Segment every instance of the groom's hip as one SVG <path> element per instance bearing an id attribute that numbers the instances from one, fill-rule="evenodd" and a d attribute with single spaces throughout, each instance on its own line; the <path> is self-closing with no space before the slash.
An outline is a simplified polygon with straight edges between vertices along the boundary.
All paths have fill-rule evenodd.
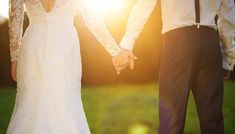
<path id="1" fill-rule="evenodd" d="M 223 92 L 222 69 L 222 57 L 218 35 L 216 30 L 210 27 L 202 26 L 198 29 L 195 25 L 189 27 L 179 28 L 166 33 L 165 36 L 165 41 L 162 53 L 159 77 L 160 91 L 159 95 L 160 99 L 160 123 L 159 134 L 182 134 L 184 126 L 187 103 L 190 89 L 192 89 L 197 107 L 201 124 L 201 130 L 202 134 L 223 134 L 223 125 L 222 108 Z"/>
<path id="2" fill-rule="evenodd" d="M 210 62 L 217 60 L 217 64 L 221 67 L 222 67 L 222 65 L 220 66 L 220 62 L 222 61 L 220 44 L 219 39 L 219 37 L 217 31 L 213 28 L 206 26 L 200 26 L 200 29 L 196 26 L 189 26 L 187 27 L 177 28 L 177 29 L 167 32 L 164 36 L 164 43 L 162 55 L 161 59 L 161 63 L 162 65 L 166 64 L 166 66 L 168 66 L 173 62 L 179 62 L 178 65 L 181 63 L 187 63 L 200 64 Z M 205 56 L 205 58 L 201 57 Z"/>
<path id="3" fill-rule="evenodd" d="M 222 56 L 218 34 L 216 30 L 209 27 L 204 27 L 202 26 L 198 29 L 195 25 L 190 27 L 179 28 L 165 34 L 165 41 L 161 57 L 160 66 L 159 78 L 160 86 L 160 90 L 162 89 L 164 90 L 172 88 L 173 91 L 169 92 L 169 94 L 175 92 L 177 98 L 177 94 L 181 96 L 188 96 L 188 90 L 193 88 L 197 83 L 203 83 L 204 86 L 210 85 L 210 82 L 216 83 L 214 85 L 215 88 L 217 84 L 221 88 L 222 78 Z M 180 89 L 183 92 L 179 92 Z M 209 91 L 209 89 L 206 90 Z"/>

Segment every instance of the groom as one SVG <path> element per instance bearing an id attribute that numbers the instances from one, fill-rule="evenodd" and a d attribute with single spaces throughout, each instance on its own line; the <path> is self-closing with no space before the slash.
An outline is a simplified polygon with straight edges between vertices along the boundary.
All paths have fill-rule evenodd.
<path id="1" fill-rule="evenodd" d="M 160 99 L 160 119 L 159 134 L 183 134 L 183 132 L 185 121 L 185 116 L 190 89 L 191 89 L 194 96 L 200 121 L 201 133 L 204 134 L 224 134 L 224 128 L 222 108 L 223 96 L 223 85 L 222 72 L 223 74 L 222 64 L 226 75 L 232 70 L 235 63 L 235 13 L 234 0 L 161 0 L 163 28 L 162 31 L 165 37 L 165 42 L 161 59 L 159 85 L 160 83 L 160 91 L 159 95 Z M 125 35 L 120 44 L 124 51 L 118 55 L 113 57 L 113 63 L 119 73 L 129 65 L 133 70 L 135 58 L 129 56 L 132 52 L 136 40 L 139 36 L 152 11 L 157 3 L 157 0 L 137 0 L 129 19 Z M 216 26 L 214 17 L 218 14 L 218 21 Z M 217 33 L 218 28 L 219 38 Z"/>

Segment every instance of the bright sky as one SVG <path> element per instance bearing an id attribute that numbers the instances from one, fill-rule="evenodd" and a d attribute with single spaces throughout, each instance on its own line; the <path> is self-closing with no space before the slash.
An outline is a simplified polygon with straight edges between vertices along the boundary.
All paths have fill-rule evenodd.
<path id="1" fill-rule="evenodd" d="M 6 17 L 8 16 L 8 0 L 0 0 L 0 15 Z"/>
<path id="2" fill-rule="evenodd" d="M 101 14 L 106 14 L 112 12 L 121 11 L 119 10 L 123 9 L 124 5 L 124 0 L 84 0 L 89 7 L 96 12 L 100 13 Z M 8 0 L 0 0 L 0 15 L 6 17 L 8 16 Z"/>

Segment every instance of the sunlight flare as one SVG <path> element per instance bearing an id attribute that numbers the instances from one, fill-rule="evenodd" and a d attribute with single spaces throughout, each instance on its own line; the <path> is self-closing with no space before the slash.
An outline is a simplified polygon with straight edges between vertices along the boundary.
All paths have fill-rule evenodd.
<path id="1" fill-rule="evenodd" d="M 104 14 L 112 12 L 116 12 L 122 10 L 124 6 L 124 0 L 85 0 L 85 3 L 90 9 L 99 14 Z M 8 0 L 0 0 L 0 16 L 7 17 L 8 17 Z"/>
<path id="2" fill-rule="evenodd" d="M 146 125 L 142 124 L 136 124 L 134 125 L 133 125 L 129 131 L 129 134 L 147 134 L 148 132 L 148 127 Z"/>
<path id="3" fill-rule="evenodd" d="M 124 5 L 124 0 L 86 0 L 85 2 L 88 7 L 95 12 L 101 14 L 105 14 L 107 13 L 119 11 L 123 9 Z"/>

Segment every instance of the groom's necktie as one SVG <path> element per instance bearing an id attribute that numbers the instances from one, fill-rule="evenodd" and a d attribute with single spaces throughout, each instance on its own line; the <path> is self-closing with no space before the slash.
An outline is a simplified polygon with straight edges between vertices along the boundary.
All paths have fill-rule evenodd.
<path id="1" fill-rule="evenodd" d="M 196 23 L 198 26 L 199 29 L 200 25 L 200 0 L 195 0 L 195 11 L 196 19 Z"/>

